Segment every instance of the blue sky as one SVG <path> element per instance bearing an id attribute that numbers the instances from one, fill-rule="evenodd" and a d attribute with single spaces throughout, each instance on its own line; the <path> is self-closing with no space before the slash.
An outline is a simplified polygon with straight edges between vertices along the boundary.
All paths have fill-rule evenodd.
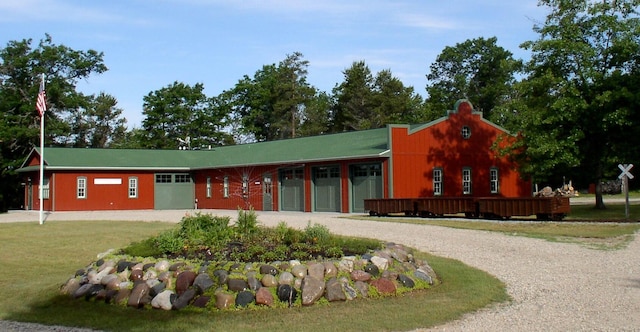
<path id="1" fill-rule="evenodd" d="M 263 65 L 277 63 L 293 52 L 301 52 L 309 62 L 308 83 L 328 93 L 338 83 L 343 81 L 343 71 L 357 61 L 364 60 L 374 74 L 387 68 L 407 86 L 413 86 L 417 92 L 426 97 L 425 87 L 430 65 L 444 48 L 478 37 L 497 37 L 499 45 L 511 51 L 516 58 L 529 59 L 529 53 L 519 48 L 520 43 L 538 37 L 531 29 L 535 23 L 543 22 L 547 11 L 537 6 L 537 0 L 400 0 L 396 1 L 368 0 L 124 0 L 95 1 L 75 0 L 1 0 L 0 5 L 0 47 L 6 47 L 8 41 L 32 38 L 35 46 L 47 33 L 51 35 L 55 44 L 62 44 L 76 50 L 93 49 L 104 53 L 104 60 L 109 70 L 101 75 L 93 75 L 79 84 L 78 89 L 87 94 L 107 93 L 116 96 L 130 127 L 139 127 L 143 118 L 142 111 L 143 97 L 176 81 L 192 85 L 203 82 L 207 96 L 214 96 L 232 87 L 245 75 L 253 76 Z"/>

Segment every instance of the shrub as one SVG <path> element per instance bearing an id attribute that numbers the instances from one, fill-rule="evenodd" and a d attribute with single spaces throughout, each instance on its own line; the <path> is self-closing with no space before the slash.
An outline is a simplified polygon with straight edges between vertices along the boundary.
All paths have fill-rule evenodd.
<path id="1" fill-rule="evenodd" d="M 249 210 L 238 209 L 238 219 L 236 224 L 236 228 L 241 238 L 249 237 L 254 234 L 258 232 L 258 225 L 257 216 L 253 208 Z"/>
<path id="2" fill-rule="evenodd" d="M 306 242 L 316 244 L 325 244 L 330 240 L 331 236 L 330 232 L 327 226 L 315 223 L 312 227 L 309 222 L 307 226 L 304 230 L 304 238 Z"/>
<path id="3" fill-rule="evenodd" d="M 159 251 L 164 254 L 173 253 L 177 253 L 181 252 L 184 248 L 186 243 L 179 230 L 175 229 L 161 233 L 155 240 L 155 242 Z"/>
<path id="4" fill-rule="evenodd" d="M 230 221 L 230 218 L 225 216 L 213 216 L 210 214 L 204 214 L 198 213 L 193 216 L 185 216 L 180 223 L 180 234 L 184 239 L 187 244 L 191 247 L 202 245 L 212 247 L 222 244 L 231 239 L 233 232 L 229 225 Z"/>
<path id="5" fill-rule="evenodd" d="M 158 247 L 154 238 L 150 238 L 139 242 L 135 242 L 131 244 L 126 248 L 122 249 L 122 253 L 127 255 L 139 257 L 154 257 L 161 256 L 163 253 L 159 247 Z"/>

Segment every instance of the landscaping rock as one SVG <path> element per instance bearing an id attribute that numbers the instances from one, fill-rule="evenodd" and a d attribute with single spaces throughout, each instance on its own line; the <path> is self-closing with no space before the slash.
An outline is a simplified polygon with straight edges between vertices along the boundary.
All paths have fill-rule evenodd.
<path id="1" fill-rule="evenodd" d="M 161 260 L 157 262 L 154 267 L 156 271 L 160 272 L 161 273 L 169 270 L 170 265 L 169 261 L 165 260 Z"/>
<path id="2" fill-rule="evenodd" d="M 338 266 L 338 270 L 342 272 L 346 272 L 350 273 L 353 272 L 354 268 L 354 264 L 356 257 L 354 256 L 345 256 L 339 261 Z"/>
<path id="3" fill-rule="evenodd" d="M 389 265 L 389 260 L 386 258 L 378 256 L 373 256 L 371 259 L 372 264 L 373 264 L 377 267 L 379 271 L 385 271 L 388 269 Z"/>
<path id="4" fill-rule="evenodd" d="M 255 300 L 256 304 L 261 305 L 265 305 L 271 307 L 274 303 L 274 299 L 272 294 L 269 290 L 268 288 L 261 288 L 259 289 L 258 289 L 255 295 Z"/>
<path id="5" fill-rule="evenodd" d="M 341 283 L 340 283 L 336 277 L 331 277 L 326 283 L 325 288 L 325 292 L 324 296 L 329 302 L 340 301 L 346 301 L 346 296 Z"/>
<path id="6" fill-rule="evenodd" d="M 261 281 L 260 281 L 254 276 L 249 276 L 247 279 L 247 283 L 250 290 L 255 291 L 256 291 L 262 287 Z"/>
<path id="7" fill-rule="evenodd" d="M 381 279 L 371 280 L 370 285 L 376 289 L 380 294 L 387 295 L 395 294 L 397 288 L 394 282 L 388 279 L 384 278 L 379 278 Z"/>
<path id="8" fill-rule="evenodd" d="M 306 266 L 301 264 L 297 264 L 292 266 L 291 273 L 297 278 L 304 278 L 307 274 L 307 268 Z"/>
<path id="9" fill-rule="evenodd" d="M 310 274 L 304 278 L 302 282 L 301 289 L 302 305 L 305 306 L 312 305 L 324 294 L 325 284 L 322 279 L 315 278 Z"/>
<path id="10" fill-rule="evenodd" d="M 150 301 L 146 298 L 149 296 L 150 288 L 145 282 L 141 282 L 134 284 L 134 288 L 131 291 L 127 304 L 128 306 L 136 308 L 143 308 L 144 304 Z"/>
<path id="11" fill-rule="evenodd" d="M 399 275 L 398 275 L 397 279 L 403 287 L 412 288 L 416 287 L 415 286 L 415 284 L 414 280 L 407 276 L 402 274 L 401 274 Z"/>
<path id="12" fill-rule="evenodd" d="M 350 273 L 350 275 L 352 280 L 355 281 L 369 281 L 372 277 L 373 276 L 369 273 L 362 270 L 355 270 Z"/>
<path id="13" fill-rule="evenodd" d="M 210 297 L 209 296 L 201 295 L 202 296 L 198 296 L 193 302 L 192 305 L 195 307 L 201 308 L 205 308 L 209 301 L 210 301 Z"/>
<path id="14" fill-rule="evenodd" d="M 282 302 L 288 303 L 290 307 L 296 300 L 297 298 L 297 290 L 290 285 L 280 285 L 277 289 L 277 293 L 278 299 Z"/>
<path id="15" fill-rule="evenodd" d="M 255 297 L 252 292 L 248 291 L 240 291 L 237 295 L 235 301 L 235 305 L 241 307 L 245 307 L 247 306 L 255 301 Z"/>
<path id="16" fill-rule="evenodd" d="M 360 294 L 363 298 L 367 298 L 368 297 L 369 287 L 368 283 L 367 283 L 363 281 L 356 281 L 354 284 L 354 288 L 357 289 Z"/>
<path id="17" fill-rule="evenodd" d="M 292 285 L 294 281 L 294 277 L 292 273 L 288 272 L 284 271 L 286 272 L 282 272 L 278 278 L 278 284 L 281 285 L 285 284 Z"/>
<path id="18" fill-rule="evenodd" d="M 175 310 L 179 310 L 184 308 L 191 303 L 191 301 L 195 298 L 196 294 L 196 290 L 192 288 L 185 290 L 182 294 L 178 294 L 178 296 L 173 303 L 173 304 L 172 308 Z"/>
<path id="19" fill-rule="evenodd" d="M 324 280 L 324 275 L 325 267 L 323 263 L 313 263 L 309 265 L 308 264 L 308 269 L 307 274 L 312 277 L 318 280 Z"/>
<path id="20" fill-rule="evenodd" d="M 234 291 L 238 292 L 247 290 L 248 289 L 248 285 L 246 281 L 242 279 L 230 278 L 227 282 L 227 286 L 230 291 Z"/>
<path id="21" fill-rule="evenodd" d="M 262 265 L 259 270 L 261 274 L 265 275 L 268 274 L 275 276 L 277 275 L 278 271 L 274 266 L 270 265 Z"/>
<path id="22" fill-rule="evenodd" d="M 179 273 L 177 276 L 176 285 L 175 289 L 178 296 L 181 296 L 188 288 L 192 286 L 196 277 L 196 276 L 195 272 L 191 271 L 186 271 Z"/>
<path id="23" fill-rule="evenodd" d="M 206 290 L 210 288 L 215 284 L 208 274 L 204 273 L 201 273 L 196 276 L 193 282 L 193 286 L 197 289 L 200 294 L 204 293 Z"/>
<path id="24" fill-rule="evenodd" d="M 375 264 L 371 263 L 365 266 L 363 270 L 368 273 L 372 275 L 374 277 L 376 277 L 380 275 L 380 271 L 379 269 Z"/>
<path id="25" fill-rule="evenodd" d="M 353 300 L 357 297 L 357 293 L 356 289 L 349 284 L 349 280 L 345 277 L 341 277 L 339 280 L 340 283 L 344 292 L 345 296 L 347 300 Z"/>
<path id="26" fill-rule="evenodd" d="M 74 278 L 70 278 L 60 289 L 62 294 L 73 295 L 80 286 L 78 279 Z"/>
<path id="27" fill-rule="evenodd" d="M 152 299 L 151 304 L 153 308 L 165 310 L 171 310 L 173 306 L 173 302 L 175 301 L 176 296 L 174 292 L 170 290 L 164 290 L 158 294 Z"/>
<path id="28" fill-rule="evenodd" d="M 218 282 L 217 284 L 219 285 L 223 285 L 227 283 L 229 274 L 226 270 L 218 269 L 213 272 L 214 277 L 216 277 Z"/>
<path id="29" fill-rule="evenodd" d="M 216 301 L 215 305 L 217 309 L 221 309 L 221 310 L 229 308 L 234 302 L 234 295 L 232 294 L 227 293 L 223 292 L 217 292 L 215 295 Z"/>
<path id="30" fill-rule="evenodd" d="M 336 277 L 338 272 L 337 268 L 335 264 L 335 263 L 327 261 L 328 262 L 323 262 L 324 268 L 324 276 L 325 278 Z"/>
<path id="31" fill-rule="evenodd" d="M 273 287 L 277 286 L 277 280 L 274 275 L 269 274 L 262 276 L 261 282 L 264 287 Z"/>

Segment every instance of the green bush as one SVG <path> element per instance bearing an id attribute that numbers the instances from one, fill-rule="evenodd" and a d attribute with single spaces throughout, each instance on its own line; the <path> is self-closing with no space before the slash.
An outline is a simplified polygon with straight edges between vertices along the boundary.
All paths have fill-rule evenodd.
<path id="1" fill-rule="evenodd" d="M 233 231 L 229 225 L 231 220 L 229 217 L 223 216 L 213 216 L 210 214 L 205 214 L 197 213 L 193 216 L 185 216 L 180 223 L 180 234 L 184 239 L 187 245 L 190 247 L 204 246 L 212 248 L 225 243 L 232 238 Z"/>
<path id="2" fill-rule="evenodd" d="M 330 232 L 327 226 L 315 223 L 312 227 L 309 221 L 307 226 L 304 230 L 304 239 L 307 243 L 318 244 L 325 244 L 330 240 L 331 236 Z"/>
<path id="3" fill-rule="evenodd" d="M 154 238 L 150 238 L 139 242 L 135 242 L 131 244 L 126 248 L 122 249 L 122 253 L 128 255 L 138 257 L 156 257 L 162 255 L 163 253 L 159 247 L 158 247 Z"/>
<path id="4" fill-rule="evenodd" d="M 241 238 L 247 238 L 257 233 L 259 228 L 258 227 L 257 215 L 256 214 L 252 207 L 249 211 L 241 209 L 238 210 L 238 219 L 236 225 L 237 231 Z"/>
<path id="5" fill-rule="evenodd" d="M 168 231 L 162 233 L 156 237 L 155 242 L 159 251 L 164 254 L 179 253 L 185 248 L 186 242 L 182 236 L 180 231 L 176 229 Z"/>

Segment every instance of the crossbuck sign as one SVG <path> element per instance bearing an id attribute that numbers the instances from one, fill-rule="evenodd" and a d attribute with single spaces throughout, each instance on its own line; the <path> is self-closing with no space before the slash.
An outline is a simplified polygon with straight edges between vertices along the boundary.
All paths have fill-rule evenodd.
<path id="1" fill-rule="evenodd" d="M 623 165 L 624 164 L 619 164 L 618 167 L 622 172 L 618 177 L 620 179 L 624 179 L 622 178 L 626 177 L 629 179 L 633 179 L 634 177 L 630 172 L 630 171 L 633 166 L 633 164 L 629 164 Z"/>
<path id="2" fill-rule="evenodd" d="M 619 179 L 623 180 L 623 188 L 625 195 L 625 216 L 628 220 L 629 216 L 629 202 L 628 185 L 628 181 L 629 179 L 633 179 L 634 177 L 630 172 L 630 171 L 633 166 L 633 164 L 619 164 L 618 167 L 622 172 L 621 173 L 618 177 Z"/>

